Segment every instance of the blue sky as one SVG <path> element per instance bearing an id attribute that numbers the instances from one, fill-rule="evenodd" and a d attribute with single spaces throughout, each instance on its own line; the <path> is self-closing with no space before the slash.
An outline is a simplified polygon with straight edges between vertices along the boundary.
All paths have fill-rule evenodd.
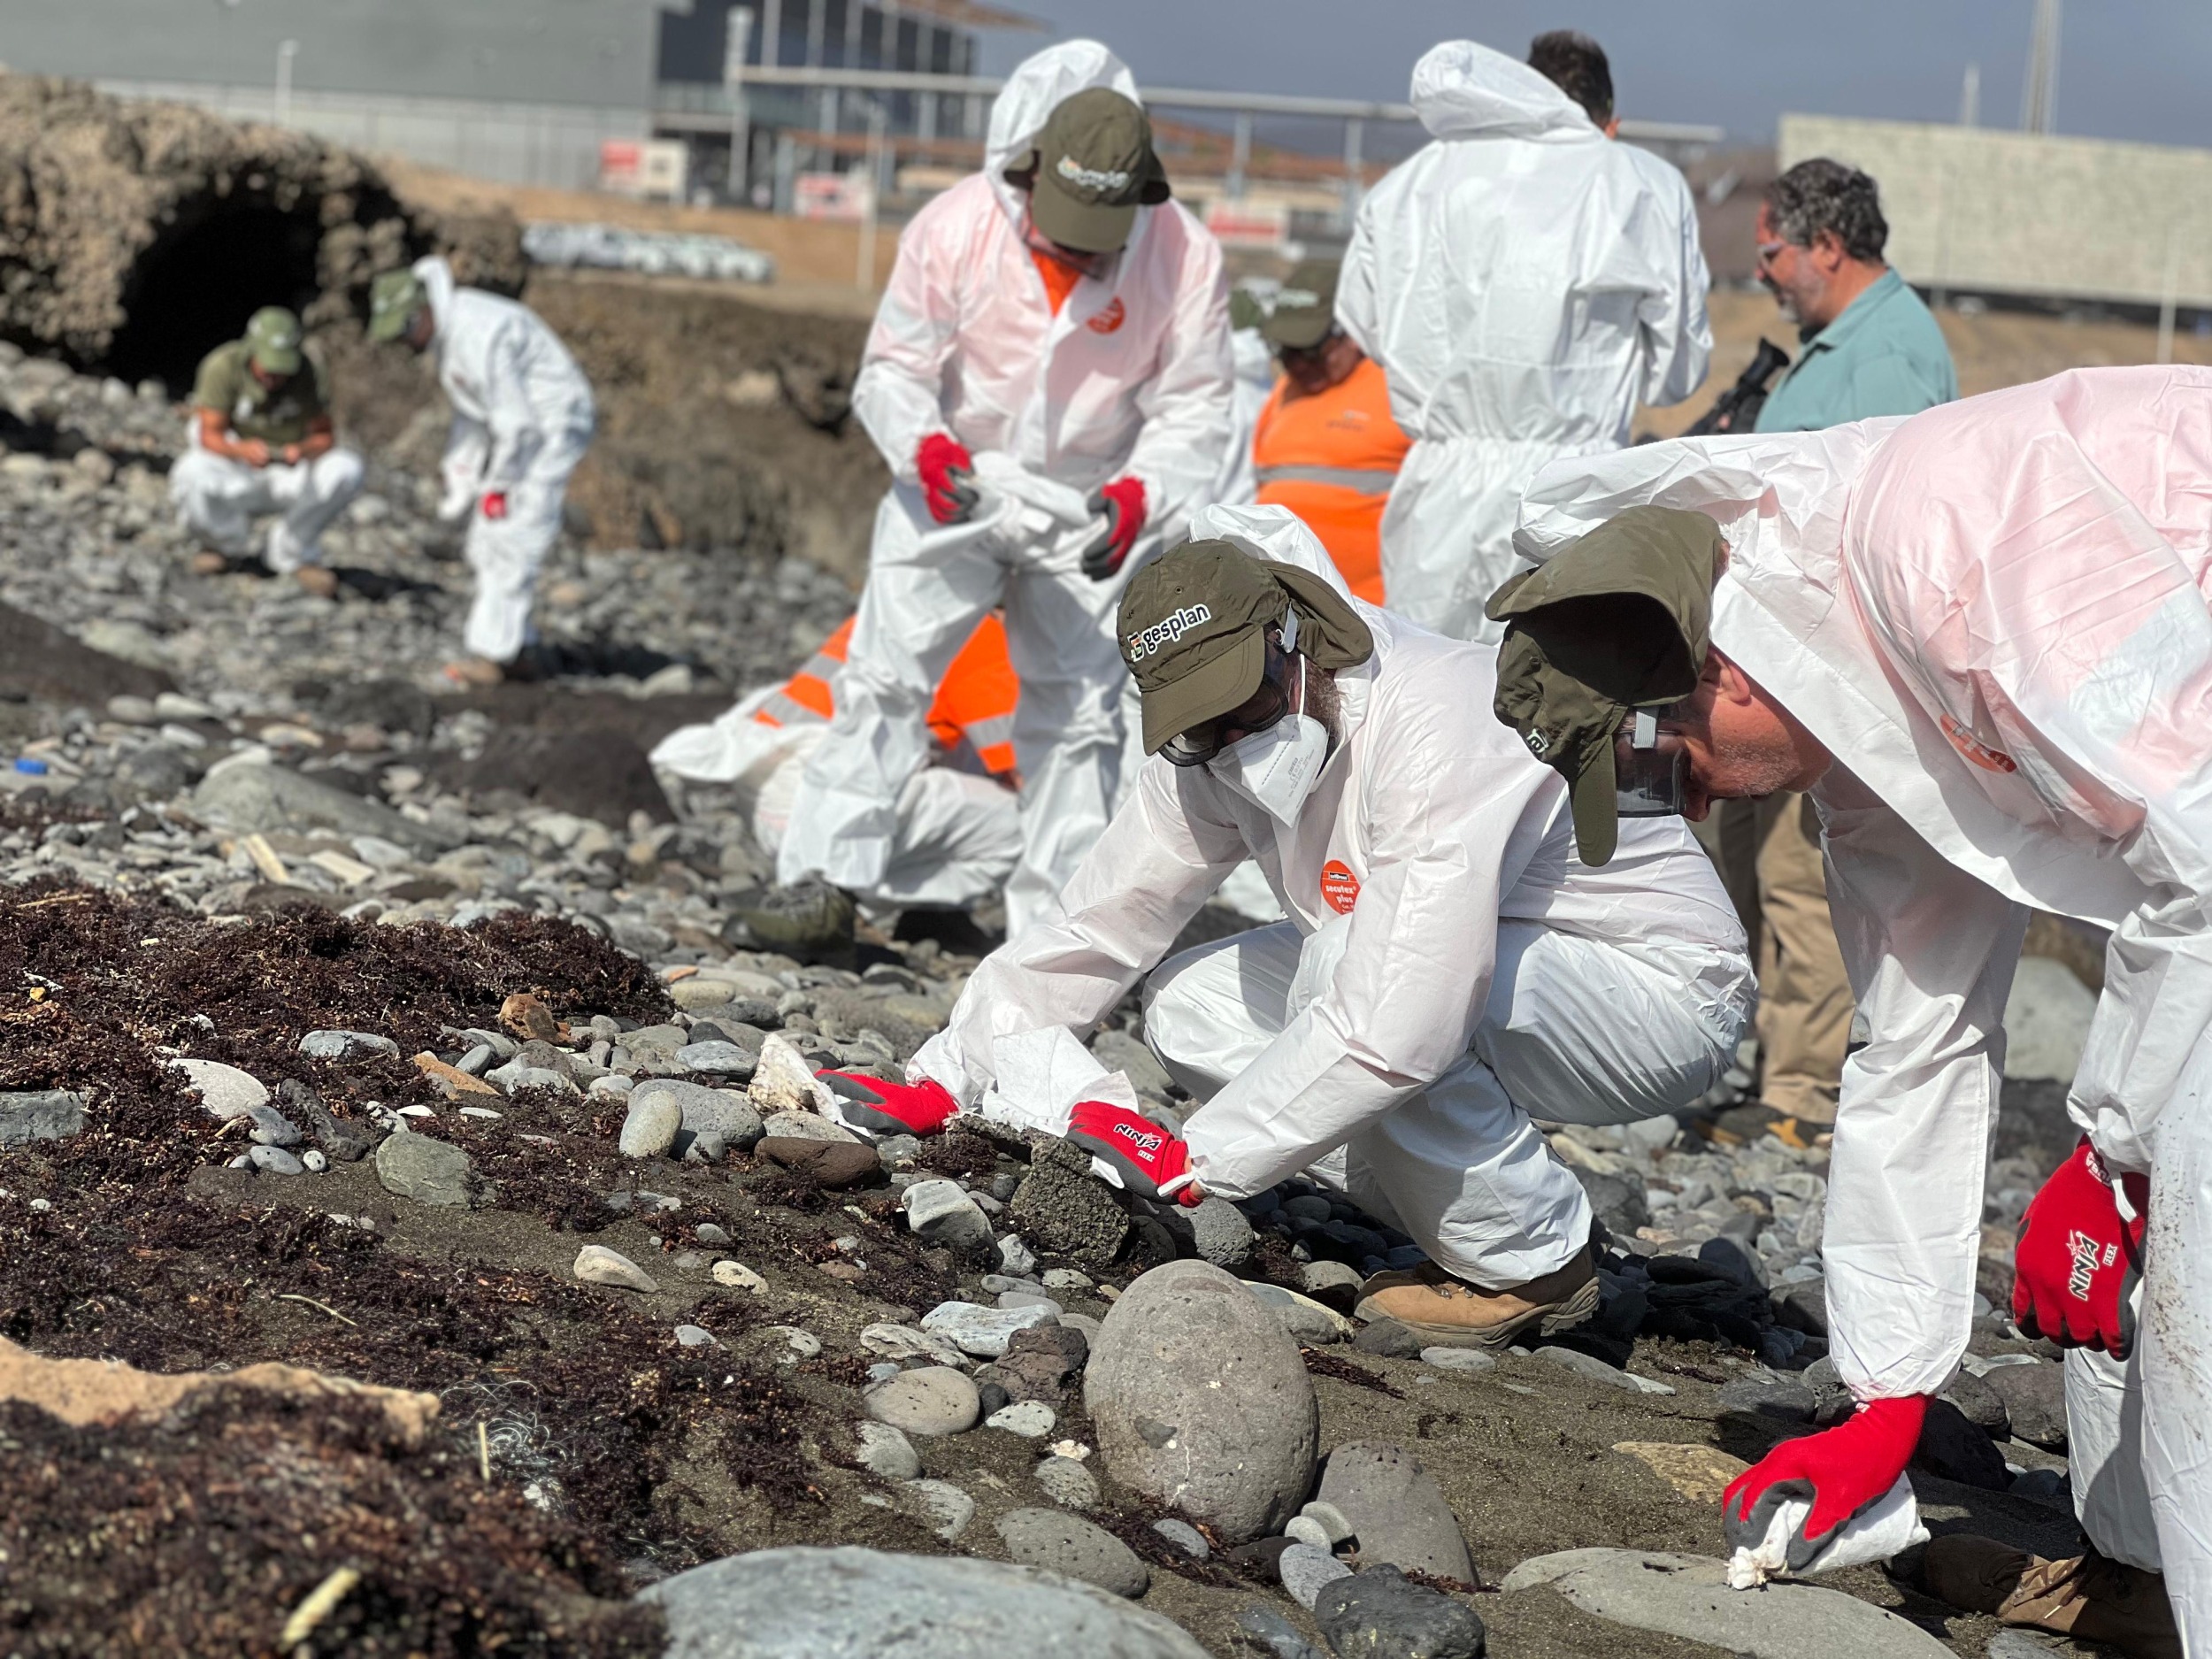
<path id="1" fill-rule="evenodd" d="M 2016 126 L 2033 0 L 1839 0 L 1822 7 L 1788 0 L 1009 0 L 1064 35 L 1092 34 L 1117 49 L 1143 81 L 1160 84 L 1402 100 L 1412 62 L 1435 41 L 1465 35 L 1520 55 L 1535 32 L 1578 27 L 1598 37 L 1610 57 L 1621 112 L 1650 119 L 1720 124 L 1740 141 L 1770 142 L 1777 115 L 1787 111 L 1923 120 L 1955 119 L 1965 65 L 1980 63 L 1983 125 Z M 2212 146 L 2212 6 L 2200 0 L 2069 0 L 2056 111 L 2062 133 L 2187 146 Z M 985 69 L 999 73 L 1042 42 L 1036 35 L 987 35 Z"/>

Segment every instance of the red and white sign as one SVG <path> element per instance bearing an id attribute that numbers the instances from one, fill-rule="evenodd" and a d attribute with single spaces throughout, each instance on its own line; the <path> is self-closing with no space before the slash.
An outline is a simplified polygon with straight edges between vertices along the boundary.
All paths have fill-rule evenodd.
<path id="1" fill-rule="evenodd" d="M 1279 203 L 1260 203 L 1221 197 L 1210 202 L 1203 219 L 1208 228 L 1222 245 L 1272 249 L 1280 247 L 1286 238 L 1289 218 L 1288 205 Z"/>
<path id="2" fill-rule="evenodd" d="M 802 219 L 856 222 L 868 217 L 872 192 L 864 173 L 856 171 L 850 173 L 818 172 L 797 174 L 793 182 L 793 200 L 795 213 Z"/>

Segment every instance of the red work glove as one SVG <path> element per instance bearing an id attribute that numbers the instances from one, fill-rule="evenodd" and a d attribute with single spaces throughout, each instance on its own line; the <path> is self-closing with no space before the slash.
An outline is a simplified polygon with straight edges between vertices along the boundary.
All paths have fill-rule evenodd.
<path id="1" fill-rule="evenodd" d="M 956 1101 L 933 1079 L 913 1085 L 896 1084 L 880 1079 L 825 1070 L 815 1075 L 839 1097 L 839 1110 L 848 1125 L 881 1134 L 909 1133 L 926 1136 L 939 1132 L 959 1110 Z"/>
<path id="2" fill-rule="evenodd" d="M 1884 1497 L 1909 1463 L 1924 1424 L 1927 1402 L 1923 1395 L 1867 1402 L 1849 1421 L 1826 1432 L 1784 1442 L 1726 1487 L 1723 1500 L 1724 1536 L 1730 1548 L 1756 1548 L 1766 1538 L 1776 1509 L 1789 1500 L 1809 1500 L 1810 1512 L 1786 1548 L 1789 1568 L 1801 1571 L 1818 1555 L 1845 1523 Z"/>
<path id="3" fill-rule="evenodd" d="M 2116 1189 L 2108 1171 L 2085 1135 L 2073 1155 L 2039 1191 L 2025 1212 L 2016 1251 L 2014 1321 L 2029 1336 L 2044 1336 L 2062 1346 L 2082 1346 L 2124 1358 L 2131 1347 L 2135 1323 L 2131 1295 L 2141 1277 L 2142 1244 L 2148 1202 L 2148 1178 L 2138 1173 L 2123 1176 Z"/>
<path id="4" fill-rule="evenodd" d="M 494 521 L 504 520 L 508 515 L 508 496 L 504 490 L 492 490 L 485 493 L 480 500 L 480 511 L 485 518 Z"/>
<path id="5" fill-rule="evenodd" d="M 1195 1206 L 1203 1197 L 1195 1187 L 1186 1144 L 1145 1118 L 1123 1108 L 1101 1102 L 1084 1102 L 1072 1108 L 1069 1139 L 1115 1167 L 1127 1189 L 1162 1202 L 1171 1197 L 1185 1206 Z"/>
<path id="6" fill-rule="evenodd" d="M 972 485 L 973 462 L 968 449 L 943 433 L 933 433 L 922 440 L 917 453 L 917 469 L 931 516 L 941 526 L 964 522 L 970 518 L 979 497 Z"/>
<path id="7" fill-rule="evenodd" d="M 1105 484 L 1088 499 L 1089 511 L 1105 516 L 1106 528 L 1082 555 L 1082 570 L 1094 580 L 1103 581 L 1118 573 L 1143 528 L 1147 512 L 1146 493 L 1142 481 L 1131 475 Z"/>

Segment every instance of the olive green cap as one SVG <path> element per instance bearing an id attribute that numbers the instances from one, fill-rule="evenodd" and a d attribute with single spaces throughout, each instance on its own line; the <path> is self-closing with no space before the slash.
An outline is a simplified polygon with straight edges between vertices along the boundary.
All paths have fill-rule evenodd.
<path id="1" fill-rule="evenodd" d="M 1304 350 L 1321 344 L 1335 328 L 1334 303 L 1340 264 L 1335 259 L 1310 259 L 1296 265 L 1286 279 L 1262 330 L 1272 348 Z"/>
<path id="2" fill-rule="evenodd" d="M 1056 243 L 1082 252 L 1111 253 L 1125 246 L 1139 206 L 1168 201 L 1171 190 L 1154 150 L 1149 121 L 1138 104 L 1109 88 L 1093 88 L 1073 94 L 1053 109 L 1033 145 L 1007 169 L 1010 175 L 1034 171 L 1029 211 L 1038 231 Z"/>
<path id="3" fill-rule="evenodd" d="M 1183 542 L 1138 572 L 1124 592 L 1118 619 L 1120 649 L 1141 691 L 1144 749 L 1149 755 L 1185 731 L 1234 710 L 1258 691 L 1266 665 L 1265 629 L 1298 612 L 1296 649 L 1317 666 L 1333 670 L 1365 661 L 1374 650 L 1371 630 L 1326 579 L 1295 566 L 1256 557 L 1225 540 Z"/>
<path id="4" fill-rule="evenodd" d="M 1239 287 L 1232 289 L 1229 296 L 1230 325 L 1233 332 L 1263 327 L 1266 308 L 1248 288 Z"/>
<path id="5" fill-rule="evenodd" d="M 251 365 L 270 376 L 287 377 L 297 373 L 303 365 L 303 327 L 297 314 L 285 307 L 267 306 L 255 311 L 249 322 L 244 338 Z"/>
<path id="6" fill-rule="evenodd" d="M 371 312 L 367 333 L 372 342 L 389 342 L 402 337 L 414 315 L 427 300 L 427 291 L 420 279 L 410 269 L 398 269 L 379 273 L 373 280 L 371 289 Z"/>
<path id="7" fill-rule="evenodd" d="M 1712 586 L 1724 549 L 1718 526 L 1702 513 L 1640 505 L 1619 513 L 1538 567 L 1513 576 L 1494 592 L 1485 609 L 1489 619 L 1508 624 L 1499 654 L 1494 710 L 1499 720 L 1516 728 L 1532 754 L 1561 772 L 1569 786 L 1578 856 L 1586 866 L 1607 864 L 1618 842 L 1614 740 L 1628 710 L 1679 702 L 1695 690 L 1708 654 Z"/>

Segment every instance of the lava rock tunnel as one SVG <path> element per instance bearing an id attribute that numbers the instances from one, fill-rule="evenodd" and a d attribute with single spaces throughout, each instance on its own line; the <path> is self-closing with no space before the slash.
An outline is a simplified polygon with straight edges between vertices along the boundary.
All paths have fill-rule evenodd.
<path id="1" fill-rule="evenodd" d="M 173 398 L 188 396 L 201 359 L 214 347 L 240 336 L 253 311 L 273 303 L 305 312 L 320 295 L 319 251 L 324 232 L 312 204 L 288 211 L 266 203 L 235 204 L 219 200 L 190 204 L 136 259 L 125 282 L 120 301 L 126 317 L 99 368 L 131 384 L 150 378 L 163 382 Z"/>

